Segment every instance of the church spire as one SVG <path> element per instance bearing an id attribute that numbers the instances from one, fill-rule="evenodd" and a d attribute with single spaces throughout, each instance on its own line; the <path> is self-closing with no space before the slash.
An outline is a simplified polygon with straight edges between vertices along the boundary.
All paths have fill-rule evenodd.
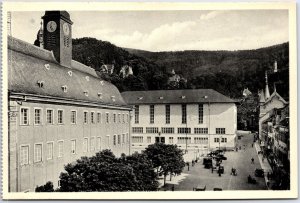
<path id="1" fill-rule="evenodd" d="M 267 71 L 265 71 L 266 86 L 265 91 L 265 99 L 267 99 L 271 96 L 270 95 L 268 84 L 268 78 Z"/>

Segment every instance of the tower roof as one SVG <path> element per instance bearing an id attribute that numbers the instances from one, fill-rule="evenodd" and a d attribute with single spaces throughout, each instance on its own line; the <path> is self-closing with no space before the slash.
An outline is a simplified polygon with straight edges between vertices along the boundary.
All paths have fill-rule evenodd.
<path id="1" fill-rule="evenodd" d="M 259 94 L 260 94 L 260 96 L 259 100 L 260 98 L 259 102 L 261 103 L 265 103 L 266 100 L 265 99 L 264 91 L 262 89 Z"/>

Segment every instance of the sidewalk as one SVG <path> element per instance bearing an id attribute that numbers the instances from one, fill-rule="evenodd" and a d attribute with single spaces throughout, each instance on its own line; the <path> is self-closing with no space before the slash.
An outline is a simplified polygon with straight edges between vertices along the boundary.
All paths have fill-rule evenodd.
<path id="1" fill-rule="evenodd" d="M 263 156 L 262 154 L 258 154 L 258 157 L 261 167 L 264 171 L 265 172 L 265 176 L 264 176 L 266 184 L 268 188 L 268 190 L 270 190 L 273 182 L 271 178 L 269 181 L 269 187 L 267 184 L 268 181 L 266 173 L 272 173 L 272 169 L 267 159 L 265 158 L 263 162 L 262 158 Z M 256 152 L 261 151 L 261 149 L 258 143 L 256 142 L 255 141 L 255 146 Z"/>

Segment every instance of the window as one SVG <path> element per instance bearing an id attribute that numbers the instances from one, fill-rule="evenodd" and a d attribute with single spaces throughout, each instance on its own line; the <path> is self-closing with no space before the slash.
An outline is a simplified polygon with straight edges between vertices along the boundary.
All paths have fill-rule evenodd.
<path id="1" fill-rule="evenodd" d="M 41 125 L 42 113 L 42 109 L 34 109 L 35 119 L 34 120 L 34 124 L 37 125 Z"/>
<path id="2" fill-rule="evenodd" d="M 208 134 L 208 128 L 194 128 L 194 134 Z"/>
<path id="3" fill-rule="evenodd" d="M 118 135 L 118 144 L 121 144 L 121 135 Z"/>
<path id="4" fill-rule="evenodd" d="M 71 124 L 76 124 L 76 120 L 77 116 L 76 115 L 76 111 L 71 111 Z"/>
<path id="5" fill-rule="evenodd" d="M 74 154 L 76 153 L 76 140 L 71 140 L 71 153 Z"/>
<path id="6" fill-rule="evenodd" d="M 133 127 L 132 129 L 132 133 L 143 133 L 143 127 Z"/>
<path id="7" fill-rule="evenodd" d="M 20 153 L 20 165 L 24 165 L 29 164 L 29 146 L 21 146 Z"/>
<path id="8" fill-rule="evenodd" d="M 98 112 L 97 115 L 97 123 L 101 123 L 101 113 Z"/>
<path id="9" fill-rule="evenodd" d="M 117 140 L 116 142 L 116 137 L 118 136 L 114 135 L 113 136 L 113 144 L 115 147 Z"/>
<path id="10" fill-rule="evenodd" d="M 125 114 L 122 114 L 122 118 L 124 124 L 125 122 Z"/>
<path id="11" fill-rule="evenodd" d="M 224 143 L 228 142 L 227 141 L 227 138 L 221 138 L 221 142 Z"/>
<path id="12" fill-rule="evenodd" d="M 191 132 L 191 128 L 178 128 L 178 133 L 181 134 L 190 134 Z"/>
<path id="13" fill-rule="evenodd" d="M 129 140 L 129 135 L 130 134 L 126 133 L 126 141 L 128 144 Z"/>
<path id="14" fill-rule="evenodd" d="M 118 123 L 121 123 L 121 114 L 118 114 Z"/>
<path id="15" fill-rule="evenodd" d="M 186 104 L 182 104 L 182 124 L 186 124 L 187 120 L 186 118 L 187 116 L 186 108 Z"/>
<path id="16" fill-rule="evenodd" d="M 170 134 L 174 133 L 174 128 L 168 127 L 162 127 L 161 130 L 163 134 Z"/>
<path id="17" fill-rule="evenodd" d="M 34 149 L 34 161 L 37 162 L 41 162 L 42 160 L 42 144 L 35 144 Z"/>
<path id="18" fill-rule="evenodd" d="M 109 113 L 106 113 L 106 122 L 108 125 L 109 121 Z"/>
<path id="19" fill-rule="evenodd" d="M 47 143 L 47 159 L 50 160 L 48 159 L 53 159 L 53 142 L 49 143 Z"/>
<path id="20" fill-rule="evenodd" d="M 219 138 L 214 138 L 214 142 L 217 143 L 219 143 Z"/>
<path id="21" fill-rule="evenodd" d="M 146 133 L 153 133 L 151 134 L 155 133 L 158 133 L 158 127 L 146 127 Z"/>
<path id="22" fill-rule="evenodd" d="M 169 137 L 169 144 L 173 144 L 174 142 L 174 141 L 173 137 Z"/>
<path id="23" fill-rule="evenodd" d="M 29 125 L 29 109 L 27 108 L 21 108 L 21 125 Z"/>
<path id="24" fill-rule="evenodd" d="M 63 141 L 58 141 L 58 157 L 63 157 Z"/>
<path id="25" fill-rule="evenodd" d="M 88 138 L 84 138 L 83 143 L 83 152 L 88 152 Z"/>
<path id="26" fill-rule="evenodd" d="M 153 124 L 154 122 L 154 105 L 150 105 L 150 123 Z"/>
<path id="27" fill-rule="evenodd" d="M 180 144 L 191 144 L 191 137 L 178 137 L 178 139 L 177 143 Z"/>
<path id="28" fill-rule="evenodd" d="M 199 113 L 198 117 L 199 115 L 198 121 L 199 119 L 199 124 L 202 124 L 203 122 L 203 104 L 199 104 L 198 109 L 198 115 Z"/>
<path id="29" fill-rule="evenodd" d="M 208 138 L 206 137 L 195 137 L 194 139 L 194 143 L 197 144 L 208 144 Z"/>
<path id="30" fill-rule="evenodd" d="M 170 105 L 166 105 L 165 108 L 166 120 L 166 124 L 170 124 Z"/>
<path id="31" fill-rule="evenodd" d="M 95 149 L 95 137 L 91 137 L 90 142 L 90 151 L 94 151 Z"/>
<path id="32" fill-rule="evenodd" d="M 141 136 L 133 136 L 132 139 L 132 143 L 143 143 L 143 137 Z"/>
<path id="33" fill-rule="evenodd" d="M 114 112 L 113 117 L 113 122 L 116 123 L 116 114 Z"/>
<path id="34" fill-rule="evenodd" d="M 126 114 L 126 123 L 130 122 L 129 121 L 129 116 L 130 115 Z"/>
<path id="35" fill-rule="evenodd" d="M 49 109 L 47 109 L 46 112 L 46 118 L 47 122 L 46 120 L 47 124 L 53 124 L 53 110 Z"/>
<path id="36" fill-rule="evenodd" d="M 63 110 L 58 110 L 58 124 L 63 124 Z"/>
<path id="37" fill-rule="evenodd" d="M 151 137 L 149 135 L 147 138 L 147 143 L 151 143 Z"/>
<path id="38" fill-rule="evenodd" d="M 88 112 L 84 112 L 84 124 L 87 124 L 88 122 Z"/>
<path id="39" fill-rule="evenodd" d="M 139 106 L 137 105 L 135 105 L 135 123 L 138 124 L 139 122 Z"/>
<path id="40" fill-rule="evenodd" d="M 216 134 L 225 134 L 225 128 L 216 128 Z"/>
<path id="41" fill-rule="evenodd" d="M 96 147 L 97 151 L 100 151 L 101 149 L 101 137 L 97 137 Z"/>
<path id="42" fill-rule="evenodd" d="M 91 112 L 91 123 L 95 123 L 94 120 L 94 112 Z"/>
<path id="43" fill-rule="evenodd" d="M 122 143 L 125 143 L 125 134 L 122 134 Z"/>

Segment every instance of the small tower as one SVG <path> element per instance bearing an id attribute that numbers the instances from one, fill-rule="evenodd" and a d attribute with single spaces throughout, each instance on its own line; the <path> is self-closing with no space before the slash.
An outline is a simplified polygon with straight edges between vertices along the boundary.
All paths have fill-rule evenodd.
<path id="1" fill-rule="evenodd" d="M 40 22 L 41 26 L 40 29 L 38 33 L 39 46 L 42 48 L 44 48 L 44 42 L 43 37 L 44 39 L 43 32 L 43 23 L 41 20 L 41 24 Z"/>
<path id="2" fill-rule="evenodd" d="M 277 61 L 275 59 L 274 66 L 274 73 L 276 73 L 278 71 L 277 66 Z"/>
<path id="3" fill-rule="evenodd" d="M 46 11 L 44 16 L 42 18 L 44 22 L 43 23 L 44 48 L 48 50 L 53 52 L 56 59 L 61 65 L 67 67 L 71 68 L 72 52 L 72 26 L 73 22 L 70 20 L 70 16 L 68 12 L 64 11 Z"/>
<path id="4" fill-rule="evenodd" d="M 266 86 L 265 89 L 265 99 L 267 99 L 271 96 L 270 95 L 268 84 L 268 78 L 267 71 L 265 71 Z"/>

